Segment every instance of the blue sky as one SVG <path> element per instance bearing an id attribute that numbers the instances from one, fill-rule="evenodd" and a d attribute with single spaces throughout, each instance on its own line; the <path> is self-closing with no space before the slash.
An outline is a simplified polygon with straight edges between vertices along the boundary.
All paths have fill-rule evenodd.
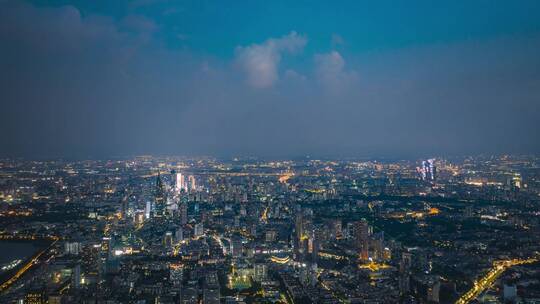
<path id="1" fill-rule="evenodd" d="M 0 151 L 0 155 L 55 157 L 63 156 L 88 157 L 150 153 L 157 154 L 256 155 L 275 157 L 302 155 L 357 156 L 415 156 L 439 154 L 496 153 L 540 153 L 536 131 L 540 123 L 540 1 L 179 1 L 151 0 L 123 1 L 0 1 L 0 69 L 0 97 L 5 115 L 0 127 L 8 131 Z"/>
<path id="2" fill-rule="evenodd" d="M 117 20 L 133 15 L 143 16 L 156 24 L 159 38 L 170 47 L 186 47 L 195 51 L 222 57 L 232 57 L 235 46 L 264 40 L 270 37 L 279 37 L 293 30 L 308 36 L 310 41 L 305 53 L 319 52 L 332 48 L 332 37 L 341 37 L 348 52 L 365 52 L 437 43 L 446 43 L 467 40 L 488 39 L 500 36 L 536 34 L 540 29 L 540 1 L 508 1 L 496 0 L 474 1 L 290 1 L 162 1 L 158 0 L 118 1 L 99 0 L 95 1 L 32 1 L 39 6 L 58 6 L 71 5 L 79 9 L 83 16 L 94 15 L 109 16 Z"/>

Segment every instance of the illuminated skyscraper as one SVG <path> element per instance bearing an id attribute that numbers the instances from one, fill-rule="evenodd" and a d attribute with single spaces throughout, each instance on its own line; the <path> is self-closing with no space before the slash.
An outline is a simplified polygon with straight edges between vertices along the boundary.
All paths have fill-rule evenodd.
<path id="1" fill-rule="evenodd" d="M 356 244 L 357 248 L 359 251 L 359 256 L 360 260 L 365 261 L 369 260 L 369 227 L 368 222 L 364 219 L 360 220 L 362 221 L 357 222 L 355 226 Z"/>
<path id="2" fill-rule="evenodd" d="M 69 255 L 79 255 L 79 254 L 81 251 L 81 243 L 79 242 L 66 242 L 64 245 L 65 253 Z"/>
<path id="3" fill-rule="evenodd" d="M 302 261 L 307 250 L 307 237 L 304 231 L 304 219 L 302 211 L 300 211 L 296 214 L 295 223 L 294 246 L 294 252 L 295 260 Z"/>
<path id="4" fill-rule="evenodd" d="M 188 178 L 188 187 L 190 192 L 192 192 L 196 191 L 196 180 L 194 176 L 193 175 L 189 175 Z"/>
<path id="5" fill-rule="evenodd" d="M 429 159 L 421 162 L 421 166 L 416 168 L 418 173 L 419 174 L 421 179 L 427 181 L 434 181 L 436 178 L 436 172 L 435 159 Z"/>
<path id="6" fill-rule="evenodd" d="M 319 246 L 315 241 L 315 234 L 313 228 L 313 213 L 311 209 L 304 209 L 298 211 L 295 221 L 294 248 L 295 259 L 300 262 L 304 262 L 311 257 L 307 255 L 314 252 L 314 249 Z"/>
<path id="7" fill-rule="evenodd" d="M 149 219 L 151 217 L 151 213 L 152 203 L 149 201 L 146 202 L 145 210 L 144 214 L 146 219 Z"/>
<path id="8" fill-rule="evenodd" d="M 180 192 L 185 191 L 183 192 L 187 192 L 187 185 L 185 177 L 182 173 L 177 173 L 176 176 L 176 191 Z"/>
<path id="9" fill-rule="evenodd" d="M 427 161 L 428 167 L 429 177 L 431 180 L 435 180 L 436 178 L 436 167 L 434 163 L 435 159 L 430 159 Z"/>
<path id="10" fill-rule="evenodd" d="M 184 238 L 183 229 L 182 227 L 178 227 L 176 230 L 175 235 L 175 242 L 181 242 Z"/>
<path id="11" fill-rule="evenodd" d="M 164 216 L 165 210 L 166 201 L 165 197 L 165 193 L 162 180 L 160 175 L 158 171 L 158 175 L 156 180 L 155 191 L 155 205 L 154 207 L 155 211 L 155 215 L 156 217 L 160 217 Z"/>

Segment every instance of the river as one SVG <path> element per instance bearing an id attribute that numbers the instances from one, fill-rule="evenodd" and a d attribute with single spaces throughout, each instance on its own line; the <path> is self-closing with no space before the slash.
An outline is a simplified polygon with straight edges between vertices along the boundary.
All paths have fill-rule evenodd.
<path id="1" fill-rule="evenodd" d="M 20 264 L 21 263 L 42 249 L 47 245 L 43 242 L 27 241 L 0 241 L 0 275 L 10 270 L 10 262 L 12 266 L 16 266 L 18 260 L 20 260 Z"/>

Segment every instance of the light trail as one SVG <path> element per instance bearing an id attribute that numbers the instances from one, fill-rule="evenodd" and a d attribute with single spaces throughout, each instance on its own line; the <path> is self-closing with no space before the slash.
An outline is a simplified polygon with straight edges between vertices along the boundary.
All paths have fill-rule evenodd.
<path id="1" fill-rule="evenodd" d="M 227 252 L 222 240 L 221 239 L 217 234 L 213 234 L 211 237 L 219 244 L 222 250 L 224 256 L 228 255 L 227 254 Z"/>
<path id="2" fill-rule="evenodd" d="M 497 261 L 493 263 L 493 268 L 483 277 L 479 280 L 475 281 L 472 288 L 460 297 L 456 302 L 456 304 L 466 304 L 478 297 L 479 295 L 491 286 L 504 271 L 513 266 L 533 263 L 539 261 L 538 258 L 530 258 L 528 259 L 524 259 L 522 260 L 516 259 Z"/>
<path id="3" fill-rule="evenodd" d="M 0 291 L 3 291 L 13 284 L 18 279 L 37 262 L 40 256 L 41 256 L 51 248 L 58 240 L 57 238 L 49 247 L 48 247 L 40 252 L 33 258 L 27 263 L 10 278 L 1 285 L 0 286 Z"/>

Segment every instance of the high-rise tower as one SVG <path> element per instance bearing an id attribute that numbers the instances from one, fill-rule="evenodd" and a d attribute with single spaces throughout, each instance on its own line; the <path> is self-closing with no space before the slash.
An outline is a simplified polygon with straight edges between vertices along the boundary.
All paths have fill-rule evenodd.
<path id="1" fill-rule="evenodd" d="M 155 216 L 157 217 L 161 217 L 165 215 L 165 203 L 166 205 L 165 193 L 163 183 L 161 179 L 160 173 L 158 171 L 158 175 L 156 180 L 155 189 L 155 194 L 154 198 L 155 204 Z"/>
<path id="2" fill-rule="evenodd" d="M 367 261 L 369 258 L 369 227 L 368 222 L 364 219 L 360 220 L 362 221 L 357 222 L 355 226 L 356 242 L 357 248 L 359 251 L 359 256 L 362 261 Z"/>

